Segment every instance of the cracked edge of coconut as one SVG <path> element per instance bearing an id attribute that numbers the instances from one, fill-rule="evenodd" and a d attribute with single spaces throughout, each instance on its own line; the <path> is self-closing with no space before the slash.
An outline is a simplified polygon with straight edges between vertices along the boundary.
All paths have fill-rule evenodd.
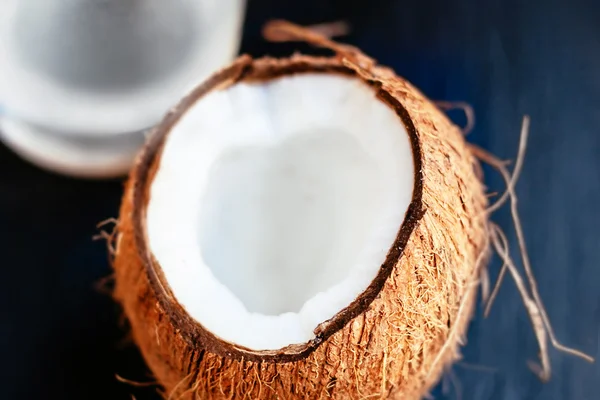
<path id="1" fill-rule="evenodd" d="M 159 125 L 140 158 L 135 172 L 137 184 L 133 191 L 133 219 L 136 226 L 136 242 L 143 256 L 151 283 L 163 308 L 171 317 L 176 329 L 185 333 L 190 343 L 200 339 L 204 346 L 220 354 L 235 354 L 248 358 L 273 358 L 288 361 L 305 356 L 354 317 L 364 312 L 380 291 L 398 260 L 411 233 L 421 216 L 421 159 L 420 148 L 413 123 L 400 103 L 377 84 L 330 59 L 296 56 L 290 61 L 267 58 L 256 60 L 243 56 L 231 66 L 219 72 L 185 98 Z M 192 228 L 199 218 L 190 218 L 187 227 L 177 232 L 177 223 L 167 230 L 162 229 L 169 216 L 160 214 L 166 203 L 152 204 L 158 192 L 175 197 L 184 193 L 169 191 L 169 176 L 191 166 L 194 158 L 191 152 L 187 163 L 177 161 L 177 151 L 170 155 L 170 135 L 194 135 L 185 124 L 187 119 L 196 121 L 210 109 L 211 95 L 223 102 L 233 101 L 231 91 L 238 87 L 245 92 L 264 92 L 265 85 L 281 89 L 281 85 L 298 90 L 308 82 L 315 86 L 310 100 L 318 102 L 325 78 L 335 87 L 350 91 L 359 100 L 371 99 L 392 126 L 387 133 L 403 138 L 388 150 L 399 150 L 404 156 L 402 166 L 410 171 L 410 179 L 406 179 L 406 171 L 389 172 L 381 182 L 384 190 L 386 185 L 398 184 L 387 201 L 388 207 L 378 211 L 374 221 L 380 222 L 387 217 L 395 217 L 394 223 L 372 229 L 368 235 L 372 249 L 361 252 L 365 256 L 342 281 L 342 285 L 332 285 L 306 299 L 299 309 L 273 315 L 249 311 L 214 275 L 202 260 L 201 245 L 195 245 L 193 239 L 199 236 Z M 177 242 L 166 242 L 168 236 L 187 239 L 188 252 L 180 266 L 203 265 L 197 277 L 204 280 L 202 287 L 192 285 L 197 281 L 178 275 L 177 258 L 181 255 L 173 248 Z M 203 299 L 194 293 L 207 287 L 213 294 L 220 291 L 218 299 L 228 301 L 228 318 L 242 318 L 239 324 L 218 324 L 219 311 L 207 318 L 202 306 L 218 309 L 213 297 Z M 199 170 L 195 168 L 189 174 L 189 184 L 179 182 L 180 188 L 189 187 Z M 247 144 L 265 143 L 265 137 L 258 132 Z M 191 112 L 200 104 L 208 104 L 201 113 Z M 392 182 L 396 173 L 404 176 L 404 182 Z M 196 201 L 203 201 L 197 196 L 203 191 L 196 188 Z M 400 207 L 389 207 L 392 203 L 399 200 Z M 388 161 L 399 161 L 388 153 Z M 356 135 L 371 134 L 357 130 Z"/>

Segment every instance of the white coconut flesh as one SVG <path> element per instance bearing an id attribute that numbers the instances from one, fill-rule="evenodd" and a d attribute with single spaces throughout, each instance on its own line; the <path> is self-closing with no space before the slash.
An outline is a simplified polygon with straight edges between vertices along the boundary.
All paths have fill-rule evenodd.
<path id="1" fill-rule="evenodd" d="M 255 350 L 277 350 L 291 344 L 305 343 L 314 337 L 314 329 L 354 301 L 375 278 L 397 236 L 412 197 L 414 178 L 413 154 L 408 133 L 395 111 L 376 97 L 372 88 L 356 78 L 312 73 L 295 75 L 258 83 L 239 83 L 225 90 L 211 92 L 188 109 L 168 135 L 153 182 L 147 210 L 147 233 L 150 247 L 176 299 L 197 322 L 222 340 Z"/>

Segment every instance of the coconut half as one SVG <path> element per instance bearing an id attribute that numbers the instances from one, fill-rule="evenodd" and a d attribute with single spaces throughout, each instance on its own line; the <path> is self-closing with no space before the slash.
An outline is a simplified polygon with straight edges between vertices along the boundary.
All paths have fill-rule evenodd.
<path id="1" fill-rule="evenodd" d="M 175 107 L 154 132 L 131 175 L 122 205 L 115 262 L 117 298 L 121 301 L 142 354 L 167 393 L 184 398 L 321 398 L 362 398 L 366 396 L 419 398 L 438 380 L 442 367 L 458 357 L 459 337 L 465 331 L 475 294 L 473 287 L 485 248 L 484 191 L 474 169 L 476 162 L 458 129 L 412 86 L 386 69 L 367 64 L 359 53 L 343 53 L 331 58 L 296 56 L 284 60 L 243 57 L 205 82 Z"/>

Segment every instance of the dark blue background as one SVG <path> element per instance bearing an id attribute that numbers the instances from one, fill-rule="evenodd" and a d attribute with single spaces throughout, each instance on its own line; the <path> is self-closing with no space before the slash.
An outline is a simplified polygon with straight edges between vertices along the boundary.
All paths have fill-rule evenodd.
<path id="1" fill-rule="evenodd" d="M 260 37 L 260 25 L 273 16 L 307 24 L 346 18 L 354 28 L 346 39 L 413 82 L 433 99 L 464 100 L 474 105 L 478 124 L 469 139 L 506 159 L 515 156 L 521 116 L 526 112 L 532 116 L 530 148 L 518 190 L 526 236 L 540 289 L 559 339 L 597 357 L 600 326 L 600 96 L 600 2 L 546 0 L 524 1 L 430 0 L 310 1 L 250 0 L 242 50 L 257 55 L 268 53 L 282 56 L 295 48 L 312 52 L 307 46 L 266 44 Z M 110 273 L 103 243 L 91 241 L 97 221 L 117 215 L 122 182 L 84 182 L 56 176 L 28 165 L 0 146 L 0 243 L 2 270 L 0 281 L 0 353 L 2 362 L 0 397 L 7 399 L 109 399 L 152 398 L 153 389 L 134 388 L 115 381 L 115 374 L 143 382 L 150 379 L 135 349 L 128 344 L 126 331 L 119 323 L 119 311 L 110 298 L 94 288 L 97 281 Z M 479 309 L 469 332 L 463 361 L 455 365 L 434 396 L 455 399 L 600 399 L 600 368 L 552 350 L 553 379 L 544 385 L 527 369 L 526 361 L 537 357 L 537 345 L 513 282 L 507 281 L 489 318 L 484 320 Z M 501 190 L 500 178 L 489 172 L 485 178 L 491 189 Z M 506 212 L 497 214 L 495 219 L 508 231 L 509 217 Z"/>

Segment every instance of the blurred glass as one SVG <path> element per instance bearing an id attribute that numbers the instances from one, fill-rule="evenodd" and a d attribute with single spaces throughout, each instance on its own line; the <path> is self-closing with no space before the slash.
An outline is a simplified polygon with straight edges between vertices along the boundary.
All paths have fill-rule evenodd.
<path id="1" fill-rule="evenodd" d="M 143 131 L 157 123 L 169 108 L 175 104 L 189 88 L 232 59 L 238 51 L 245 0 L 0 0 L 0 135 L 7 144 L 27 159 L 41 166 L 72 175 L 103 177 L 121 174 L 128 170 L 136 153 L 143 142 Z"/>

